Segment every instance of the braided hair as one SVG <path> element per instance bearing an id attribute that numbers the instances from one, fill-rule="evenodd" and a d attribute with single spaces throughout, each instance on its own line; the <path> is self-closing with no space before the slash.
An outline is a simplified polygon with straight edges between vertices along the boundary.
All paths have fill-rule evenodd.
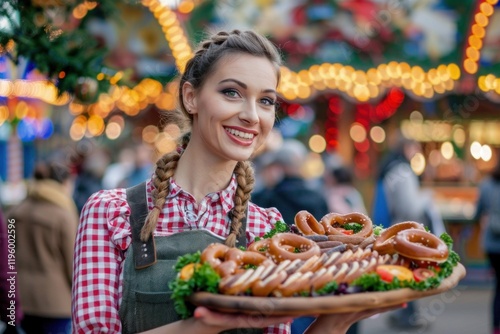
<path id="1" fill-rule="evenodd" d="M 185 70 L 180 79 L 178 97 L 181 112 L 184 119 L 191 123 L 193 118 L 184 105 L 182 87 L 187 81 L 196 89 L 200 89 L 206 80 L 216 69 L 220 60 L 229 54 L 243 53 L 268 59 L 275 67 L 279 82 L 280 76 L 281 57 L 275 46 L 266 38 L 252 31 L 244 31 L 234 30 L 229 32 L 223 31 L 216 33 L 201 43 L 192 58 L 187 62 Z M 154 206 L 146 218 L 146 222 L 141 231 L 141 238 L 144 242 L 150 237 L 155 229 L 163 206 L 169 193 L 169 180 L 174 175 L 182 150 L 166 153 L 157 161 L 153 183 L 154 187 L 152 194 Z M 226 239 L 226 245 L 234 247 L 237 239 L 242 233 L 242 220 L 245 216 L 246 210 L 255 181 L 253 168 L 249 161 L 241 161 L 236 164 L 234 172 L 237 180 L 237 188 L 234 198 L 235 205 L 230 215 L 231 222 L 229 235 Z M 182 146 L 186 146 L 189 139 L 189 132 L 182 136 Z"/>

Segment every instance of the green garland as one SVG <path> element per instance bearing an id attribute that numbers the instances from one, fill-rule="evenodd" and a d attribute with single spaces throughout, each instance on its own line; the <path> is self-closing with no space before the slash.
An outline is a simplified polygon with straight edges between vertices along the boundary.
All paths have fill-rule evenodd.
<path id="1" fill-rule="evenodd" d="M 80 21 L 75 21 L 75 26 L 70 29 L 62 29 L 55 24 L 53 17 L 68 23 L 72 17 L 73 9 L 85 2 L 83 1 L 60 0 L 56 1 L 39 1 L 35 3 L 44 5 L 33 5 L 31 0 L 4 0 L 0 6 L 0 18 L 7 21 L 9 27 L 0 28 L 0 50 L 17 65 L 22 58 L 26 59 L 34 63 L 37 70 L 48 77 L 57 87 L 59 94 L 66 92 L 74 94 L 83 81 L 94 81 L 97 85 L 95 93 L 88 96 L 90 102 L 98 97 L 99 93 L 108 91 L 110 84 L 108 80 L 95 80 L 99 73 L 112 71 L 103 67 L 103 58 L 108 50 L 103 46 L 98 44 L 97 40 L 86 30 L 87 24 L 92 17 L 113 18 L 118 11 L 117 7 L 123 0 L 99 0 L 96 7 L 88 12 Z M 10 50 L 5 47 L 10 43 L 14 42 L 14 48 Z M 61 72 L 66 74 L 60 77 Z"/>

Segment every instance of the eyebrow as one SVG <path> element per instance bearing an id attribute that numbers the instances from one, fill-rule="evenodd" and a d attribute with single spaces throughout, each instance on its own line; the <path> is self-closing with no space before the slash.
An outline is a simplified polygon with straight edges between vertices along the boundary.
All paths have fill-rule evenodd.
<path id="1" fill-rule="evenodd" d="M 228 78 L 221 81 L 218 83 L 221 84 L 227 82 L 233 82 L 245 89 L 249 88 L 248 87 L 246 84 L 238 80 L 232 78 Z M 261 92 L 268 93 L 275 93 L 276 95 L 276 91 L 273 89 L 266 89 Z"/>

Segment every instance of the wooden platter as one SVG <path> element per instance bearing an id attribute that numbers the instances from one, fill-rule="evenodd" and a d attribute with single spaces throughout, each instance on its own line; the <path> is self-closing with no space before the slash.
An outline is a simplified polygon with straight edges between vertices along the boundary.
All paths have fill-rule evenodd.
<path id="1" fill-rule="evenodd" d="M 365 292 L 346 295 L 315 297 L 290 297 L 286 298 L 268 297 L 234 296 L 215 294 L 204 292 L 195 293 L 189 299 L 194 305 L 203 306 L 219 311 L 229 313 L 240 313 L 266 315 L 276 315 L 297 316 L 351 312 L 396 305 L 406 302 L 442 293 L 455 287 L 465 275 L 466 271 L 463 265 L 459 263 L 454 269 L 453 273 L 443 281 L 437 288 L 423 291 L 414 290 L 407 288 L 382 292 Z"/>

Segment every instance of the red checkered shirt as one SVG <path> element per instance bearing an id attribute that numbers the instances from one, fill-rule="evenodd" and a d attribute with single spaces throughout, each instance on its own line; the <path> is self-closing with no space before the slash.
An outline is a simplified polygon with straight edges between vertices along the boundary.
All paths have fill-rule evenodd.
<path id="1" fill-rule="evenodd" d="M 72 307 L 72 333 L 88 334 L 93 333 L 121 333 L 121 324 L 118 311 L 122 296 L 122 288 L 124 255 L 131 242 L 131 228 L 129 223 L 130 207 L 126 202 L 126 189 L 102 190 L 92 195 L 82 210 L 75 247 Z M 197 203 L 192 195 L 184 191 L 171 179 L 170 186 L 170 193 L 164 206 L 154 235 L 159 236 L 167 236 L 180 231 L 188 229 L 190 224 L 195 224 L 197 228 L 202 228 L 224 238 L 229 234 L 229 225 L 220 225 L 234 205 L 233 200 L 237 185 L 234 176 L 228 187 L 221 191 L 208 194 L 201 202 Z M 254 241 L 255 236 L 260 236 L 271 229 L 274 223 L 282 219 L 281 215 L 275 208 L 265 209 L 249 203 L 246 235 L 248 244 Z M 290 332 L 290 324 L 267 327 L 264 333 L 286 334 Z M 147 183 L 147 199 L 149 211 L 153 208 L 151 193 L 153 186 L 150 179 Z M 189 222 L 185 210 L 197 213 L 198 218 L 197 222 Z"/>

